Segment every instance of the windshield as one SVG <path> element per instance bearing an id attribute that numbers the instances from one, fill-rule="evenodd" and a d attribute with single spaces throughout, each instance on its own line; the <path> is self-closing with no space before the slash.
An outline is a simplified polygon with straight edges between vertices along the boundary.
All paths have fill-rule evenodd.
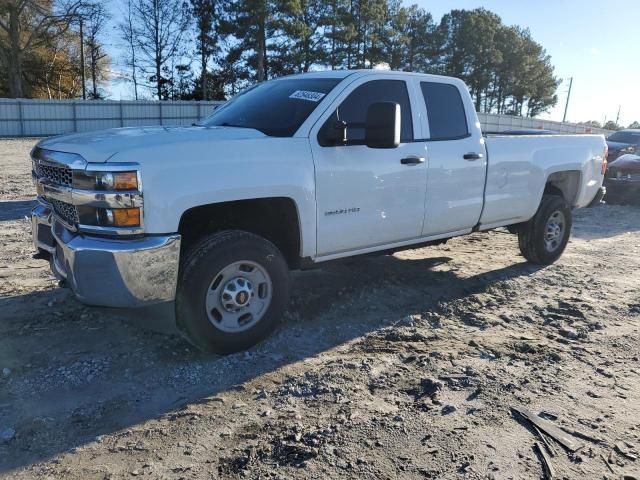
<path id="1" fill-rule="evenodd" d="M 607 139 L 613 142 L 625 143 L 632 144 L 640 144 L 640 132 L 624 132 L 620 131 L 622 132 L 617 132 L 609 136 Z"/>
<path id="2" fill-rule="evenodd" d="M 202 123 L 206 126 L 226 126 L 256 129 L 269 136 L 284 137 L 289 137 L 293 135 L 325 96 L 343 79 L 339 78 L 308 78 L 288 79 L 284 78 L 261 83 L 238 95 L 218 109 Z"/>

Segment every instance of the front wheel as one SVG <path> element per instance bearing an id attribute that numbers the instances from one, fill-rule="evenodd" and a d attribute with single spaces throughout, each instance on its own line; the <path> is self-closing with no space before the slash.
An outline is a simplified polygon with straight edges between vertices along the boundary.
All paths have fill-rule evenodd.
<path id="1" fill-rule="evenodd" d="M 519 246 L 522 254 L 527 260 L 533 263 L 547 265 L 556 261 L 563 253 L 569 240 L 572 224 L 572 216 L 571 209 L 563 198 L 557 195 L 544 195 L 535 216 L 518 228 Z"/>
<path id="2" fill-rule="evenodd" d="M 287 264 L 280 251 L 268 240 L 245 231 L 225 231 L 206 237 L 189 249 L 182 264 L 176 299 L 176 314 L 178 327 L 191 343 L 203 350 L 221 354 L 228 354 L 249 348 L 268 336 L 273 330 L 284 311 L 289 297 L 289 274 Z"/>

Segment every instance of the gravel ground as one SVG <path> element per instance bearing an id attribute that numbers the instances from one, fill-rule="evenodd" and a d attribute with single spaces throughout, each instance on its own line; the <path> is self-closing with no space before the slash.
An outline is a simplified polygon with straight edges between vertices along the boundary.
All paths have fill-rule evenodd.
<path id="1" fill-rule="evenodd" d="M 540 478 L 543 474 L 542 456 L 533 448 L 539 442 L 558 478 L 639 478 L 640 422 L 640 206 L 605 206 L 576 212 L 574 235 L 560 262 L 545 269 L 528 264 L 519 255 L 514 235 L 493 232 L 454 239 L 445 245 L 384 256 L 359 258 L 294 275 L 294 293 L 285 321 L 273 337 L 249 351 L 225 357 L 204 356 L 192 350 L 170 327 L 153 318 L 124 318 L 116 311 L 86 308 L 55 283 L 45 261 L 34 260 L 26 219 L 33 197 L 28 156 L 32 140 L 2 140 L 0 150 L 0 478 L 110 479 L 135 477 L 172 479 L 245 478 Z M 571 443 L 568 448 L 540 433 L 512 408 L 542 413 L 549 425 L 564 428 Z"/>

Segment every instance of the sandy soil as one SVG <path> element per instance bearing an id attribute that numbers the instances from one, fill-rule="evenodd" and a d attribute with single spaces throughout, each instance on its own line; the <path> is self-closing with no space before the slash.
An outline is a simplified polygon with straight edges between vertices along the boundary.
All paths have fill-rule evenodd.
<path id="1" fill-rule="evenodd" d="M 26 216 L 33 197 L 28 156 L 33 141 L 0 141 L 0 478 L 110 479 L 135 477 L 173 479 L 250 478 L 541 478 L 544 469 L 533 444 L 543 440 L 511 407 L 543 413 L 550 423 L 568 430 L 578 450 L 570 452 L 545 434 L 556 478 L 639 478 L 640 422 L 640 206 L 603 206 L 577 212 L 573 238 L 560 262 L 545 269 L 529 265 L 519 255 L 514 235 L 494 232 L 455 239 L 445 245 L 386 256 L 353 259 L 317 270 L 294 274 L 295 290 L 285 321 L 273 337 L 249 351 L 222 358 L 201 355 L 155 318 L 124 319 L 118 312 L 85 308 L 53 280 L 46 262 L 33 259 Z"/>

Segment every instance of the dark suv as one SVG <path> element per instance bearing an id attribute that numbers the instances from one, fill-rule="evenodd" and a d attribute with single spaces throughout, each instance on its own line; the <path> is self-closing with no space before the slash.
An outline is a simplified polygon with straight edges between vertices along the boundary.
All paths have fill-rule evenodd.
<path id="1" fill-rule="evenodd" d="M 606 139 L 609 150 L 609 155 L 608 157 L 610 163 L 621 155 L 626 154 L 636 154 L 640 153 L 640 129 L 628 129 L 619 131 L 612 134 Z"/>

